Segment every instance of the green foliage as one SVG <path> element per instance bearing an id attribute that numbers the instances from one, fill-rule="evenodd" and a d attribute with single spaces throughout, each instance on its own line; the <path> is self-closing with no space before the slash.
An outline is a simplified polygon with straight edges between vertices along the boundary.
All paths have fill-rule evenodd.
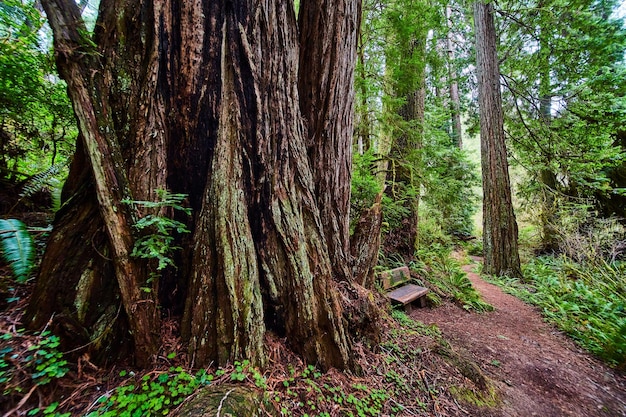
<path id="1" fill-rule="evenodd" d="M 294 370 L 292 376 L 283 381 L 282 387 L 278 386 L 270 395 L 268 400 L 279 411 L 281 416 L 331 416 L 328 412 L 323 410 L 335 410 L 340 409 L 343 416 L 362 417 L 382 415 L 383 409 L 390 395 L 386 390 L 378 389 L 371 389 L 362 384 L 353 384 L 349 387 L 342 385 L 336 379 L 326 378 L 314 365 L 308 365 L 299 374 Z M 316 401 L 305 399 L 314 396 Z M 293 414 L 292 410 L 297 410 L 297 414 Z"/>
<path id="2" fill-rule="evenodd" d="M 580 264 L 572 261 L 565 257 L 541 257 L 533 260 L 524 266 L 525 282 L 509 278 L 501 278 L 494 281 L 507 291 L 541 308 L 546 318 L 572 337 L 583 347 L 612 365 L 624 369 L 626 365 L 626 283 L 623 278 L 626 274 L 626 264 L 619 262 L 614 263 L 600 262 L 593 264 Z"/>
<path id="3" fill-rule="evenodd" d="M 44 170 L 30 177 L 22 187 L 22 191 L 20 193 L 20 197 L 28 197 L 32 196 L 39 191 L 50 184 L 61 172 L 65 165 L 59 164 L 55 164 Z"/>
<path id="4" fill-rule="evenodd" d="M 236 382 L 242 382 L 248 380 L 253 381 L 256 387 L 260 389 L 267 389 L 267 382 L 265 377 L 255 368 L 251 366 L 249 360 L 245 360 L 241 362 L 237 361 L 234 362 L 234 368 L 230 374 L 230 380 Z"/>
<path id="5" fill-rule="evenodd" d="M 480 295 L 473 287 L 466 274 L 462 271 L 458 262 L 450 257 L 450 249 L 440 245 L 433 245 L 433 246 L 419 249 L 416 254 L 418 260 L 409 266 L 418 273 L 424 279 L 429 282 L 437 294 L 450 298 L 465 309 L 479 312 L 492 311 L 494 307 L 480 299 Z"/>
<path id="6" fill-rule="evenodd" d="M 463 246 L 467 254 L 473 256 L 483 256 L 484 254 L 483 247 L 483 243 L 482 239 L 475 239 L 465 243 Z"/>
<path id="7" fill-rule="evenodd" d="M 57 350 L 61 340 L 48 332 L 42 332 L 40 340 L 38 344 L 29 347 L 29 351 L 33 352 L 32 356 L 27 356 L 26 360 L 35 371 L 31 375 L 32 380 L 38 385 L 43 385 L 47 384 L 53 380 L 63 377 L 68 371 L 67 365 L 67 361 L 63 359 L 62 353 Z"/>
<path id="8" fill-rule="evenodd" d="M 35 246 L 31 235 L 27 229 L 25 224 L 19 220 L 15 219 L 0 219 L 0 235 L 3 259 L 10 265 L 17 282 L 24 283 L 29 278 L 31 269 L 33 268 L 35 255 Z"/>
<path id="9" fill-rule="evenodd" d="M 479 168 L 468 159 L 466 152 L 450 145 L 450 140 L 448 136 L 442 136 L 435 131 L 428 136 L 432 138 L 427 144 L 424 150 L 425 158 L 429 163 L 425 171 L 424 186 L 425 190 L 423 199 L 424 203 L 422 219 L 431 219 L 437 222 L 445 234 L 472 235 L 474 226 L 473 217 L 477 210 L 478 202 L 475 189 L 480 185 Z"/>
<path id="10" fill-rule="evenodd" d="M 166 372 L 153 372 L 144 375 L 140 378 L 134 376 L 128 379 L 126 383 L 117 387 L 114 391 L 100 397 L 97 402 L 98 408 L 86 415 L 90 417 L 103 416 L 109 417 L 122 416 L 148 416 L 167 415 L 200 387 L 210 384 L 215 377 L 202 369 L 192 374 L 180 367 L 172 367 Z M 121 371 L 120 376 L 124 377 L 129 374 L 125 371 Z"/>
<path id="11" fill-rule="evenodd" d="M 56 379 L 63 377 L 68 372 L 67 361 L 63 359 L 63 355 L 58 349 L 61 339 L 47 331 L 43 331 L 36 339 L 36 343 L 28 345 L 25 352 L 18 352 L 18 348 L 12 347 L 10 343 L 0 351 L 0 384 L 3 384 L 3 392 L 7 393 L 22 392 L 27 382 L 23 381 L 24 376 L 31 383 L 37 385 L 45 385 Z M 3 333 L 0 339 L 7 342 L 14 338 L 19 338 L 20 334 Z"/>
<path id="12" fill-rule="evenodd" d="M 11 399 L 15 402 L 22 403 L 22 406 L 27 406 L 28 392 L 52 385 L 52 383 L 65 376 L 69 370 L 67 362 L 59 350 L 60 344 L 60 339 L 48 331 L 33 335 L 27 335 L 20 329 L 15 333 L 3 332 L 0 336 L 0 391 L 5 399 Z M 56 411 L 59 403 L 53 403 L 42 409 L 38 408 L 31 409 L 27 415 L 40 415 L 62 417 L 66 417 L 70 414 L 61 414 Z"/>
<path id="13" fill-rule="evenodd" d="M 376 161 L 374 153 L 371 150 L 361 155 L 357 153 L 353 156 L 353 167 L 351 185 L 351 206 L 352 220 L 358 219 L 361 212 L 369 208 L 374 204 L 376 197 L 381 191 L 382 187 L 374 174 L 376 167 Z"/>
<path id="14" fill-rule="evenodd" d="M 0 85 L 0 177 L 18 181 L 29 177 L 29 173 L 40 172 L 58 163 L 64 164 L 72 153 L 77 132 L 75 121 L 64 83 L 59 80 L 55 73 L 52 53 L 48 52 L 50 36 L 42 36 L 44 29 L 44 19 L 42 14 L 35 6 L 35 1 L 6 0 L 0 4 Z M 59 173 L 55 178 L 62 180 L 63 174 Z"/>
<path id="15" fill-rule="evenodd" d="M 403 227 L 403 220 L 412 216 L 412 206 L 419 197 L 418 190 L 414 184 L 398 182 L 390 183 L 390 192 L 382 197 L 383 217 L 383 232 L 388 233 L 392 231 Z"/>
<path id="16" fill-rule="evenodd" d="M 61 413 L 56 409 L 60 406 L 58 402 L 54 402 L 42 409 L 38 408 L 31 409 L 26 415 L 29 416 L 35 416 L 39 415 L 55 417 L 70 417 L 72 413 Z"/>
<path id="17" fill-rule="evenodd" d="M 436 252 L 443 248 L 448 248 L 452 247 L 453 241 L 451 235 L 444 230 L 442 222 L 442 218 L 436 215 L 431 215 L 430 209 L 422 207 L 420 211 L 420 221 L 418 225 L 418 230 L 419 248 L 426 252 Z"/>
<path id="18" fill-rule="evenodd" d="M 123 202 L 132 206 L 138 206 L 156 211 L 159 214 L 149 214 L 139 219 L 133 226 L 142 235 L 136 240 L 131 256 L 146 259 L 154 259 L 158 260 L 157 271 L 161 271 L 168 266 L 177 267 L 171 257 L 172 252 L 180 248 L 172 245 L 175 239 L 174 232 L 181 234 L 190 232 L 184 223 L 160 214 L 163 209 L 171 209 L 182 212 L 187 215 L 191 215 L 191 209 L 183 206 L 183 202 L 186 198 L 186 194 L 175 194 L 171 193 L 166 190 L 156 190 L 158 201 L 154 202 L 148 201 L 124 200 Z"/>
<path id="19" fill-rule="evenodd" d="M 394 0 L 386 3 L 364 2 L 363 26 L 355 81 L 357 96 L 357 136 L 367 149 L 386 161 L 387 165 L 380 163 L 376 169 L 386 169 L 386 187 L 382 203 L 384 220 L 383 231 L 388 242 L 411 252 L 416 242 L 403 240 L 413 239 L 412 230 L 407 224 L 414 225 L 419 205 L 421 222 L 424 217 L 436 219 L 444 233 L 471 234 L 473 226 L 472 216 L 477 206 L 473 189 L 478 183 L 474 168 L 466 159 L 464 152 L 456 148 L 456 139 L 451 137 L 450 106 L 440 96 L 443 89 L 442 79 L 450 76 L 445 61 L 452 67 L 458 64 L 437 43 L 449 32 L 443 14 L 444 4 L 421 1 Z M 371 184 L 363 181 L 363 174 L 357 172 L 361 195 L 376 183 L 370 173 Z M 425 107 L 421 108 L 420 93 L 425 94 Z M 358 172 L 362 162 L 357 155 L 355 166 Z"/>
<path id="20" fill-rule="evenodd" d="M 568 1 L 529 1 L 522 7 L 511 7 L 502 14 L 504 19 L 501 51 L 507 58 L 502 60 L 501 69 L 506 88 L 503 95 L 506 129 L 517 160 L 527 173 L 523 186 L 524 196 L 531 207 L 541 205 L 542 219 L 548 223 L 561 202 L 569 202 L 559 197 L 566 196 L 575 199 L 592 195 L 610 198 L 620 196 L 623 185 L 611 175 L 616 168 L 624 163 L 626 148 L 618 140 L 626 111 L 626 82 L 624 60 L 626 49 L 626 31 L 622 21 L 610 16 L 616 1 L 598 2 L 587 0 Z"/>

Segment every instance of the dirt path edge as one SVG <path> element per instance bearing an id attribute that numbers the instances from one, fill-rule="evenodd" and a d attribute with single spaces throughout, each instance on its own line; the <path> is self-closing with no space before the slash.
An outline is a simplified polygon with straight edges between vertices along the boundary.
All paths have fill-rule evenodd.
<path id="1" fill-rule="evenodd" d="M 560 417 L 565 416 L 586 417 L 599 416 L 626 417 L 626 377 L 613 370 L 578 347 L 562 333 L 544 321 L 540 313 L 533 307 L 510 295 L 506 294 L 498 287 L 485 281 L 473 271 L 475 264 L 462 266 L 473 285 L 480 293 L 484 300 L 494 306 L 494 311 L 480 314 L 469 312 L 451 303 L 447 303 L 437 308 L 416 309 L 411 313 L 411 317 L 424 323 L 437 325 L 454 347 L 470 357 L 495 384 L 500 394 L 501 402 L 495 407 L 481 409 L 471 414 L 479 417 L 516 416 Z"/>

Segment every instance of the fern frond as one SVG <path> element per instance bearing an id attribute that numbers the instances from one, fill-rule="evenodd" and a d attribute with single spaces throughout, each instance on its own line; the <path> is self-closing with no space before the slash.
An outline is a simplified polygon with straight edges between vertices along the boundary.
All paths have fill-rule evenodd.
<path id="1" fill-rule="evenodd" d="M 64 166 L 64 164 L 56 164 L 51 166 L 45 170 L 36 174 L 29 178 L 22 188 L 22 190 L 19 194 L 21 198 L 31 197 L 43 188 L 49 184 L 50 179 L 60 173 Z"/>
<path id="2" fill-rule="evenodd" d="M 24 223 L 16 219 L 0 219 L 0 237 L 2 249 L 2 257 L 10 266 L 16 279 L 20 283 L 24 283 L 29 277 L 30 272 L 34 264 L 35 252 L 35 246 L 32 238 Z"/>

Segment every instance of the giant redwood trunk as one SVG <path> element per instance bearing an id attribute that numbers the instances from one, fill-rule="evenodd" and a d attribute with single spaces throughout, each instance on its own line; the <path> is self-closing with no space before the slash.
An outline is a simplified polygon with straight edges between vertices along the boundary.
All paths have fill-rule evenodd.
<path id="1" fill-rule="evenodd" d="M 474 3 L 474 12 L 480 121 L 482 177 L 483 181 L 483 221 L 484 273 L 502 276 L 521 277 L 520 261 L 518 251 L 518 230 L 512 204 L 507 155 L 504 134 L 502 104 L 500 90 L 499 69 L 496 44 L 497 37 L 495 29 L 492 3 L 479 1 Z"/>
<path id="2" fill-rule="evenodd" d="M 159 311 L 179 311 L 181 332 L 195 366 L 247 358 L 260 365 L 264 364 L 264 335 L 268 330 L 278 334 L 309 363 L 342 368 L 351 366 L 350 343 L 345 327 L 335 279 L 351 280 L 347 233 L 352 125 L 352 75 L 360 5 L 354 0 L 303 1 L 300 34 L 292 2 L 275 0 L 195 1 L 169 0 L 102 0 L 93 37 L 89 38 L 73 0 L 48 0 L 43 2 L 53 30 L 59 71 L 67 82 L 82 135 L 64 192 L 64 197 L 25 320 L 31 328 L 40 327 L 51 319 L 54 328 L 102 360 L 130 349 L 141 366 L 158 353 Z M 182 250 L 176 254 L 177 269 L 165 270 L 154 280 L 155 264 L 129 255 L 138 236 L 132 225 L 149 211 L 130 208 L 123 200 L 154 200 L 157 188 L 186 194 L 194 215 L 186 221 L 192 234 L 176 238 Z M 303 60 L 312 66 L 308 71 L 298 63 Z M 321 24 L 333 28 L 319 33 Z M 150 214 L 174 215 L 166 210 Z"/>
<path id="3" fill-rule="evenodd" d="M 302 1 L 300 12 L 300 45 L 299 87 L 301 108 L 309 131 L 307 147 L 312 164 L 317 199 L 335 279 L 350 281 L 349 219 L 354 107 L 354 71 L 356 63 L 357 41 L 357 32 L 360 25 L 361 11 L 360 2 L 351 0 Z"/>

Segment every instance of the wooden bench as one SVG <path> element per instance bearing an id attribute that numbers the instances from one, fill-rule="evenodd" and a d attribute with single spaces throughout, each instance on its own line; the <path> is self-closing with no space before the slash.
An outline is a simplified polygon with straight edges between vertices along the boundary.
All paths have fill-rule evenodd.
<path id="1" fill-rule="evenodd" d="M 385 271 L 380 273 L 380 279 L 384 290 L 387 291 L 386 295 L 394 304 L 401 304 L 406 307 L 411 305 L 415 300 L 420 307 L 426 307 L 426 301 L 425 297 L 430 289 L 407 282 L 411 279 L 409 268 L 405 265 L 391 270 Z"/>

